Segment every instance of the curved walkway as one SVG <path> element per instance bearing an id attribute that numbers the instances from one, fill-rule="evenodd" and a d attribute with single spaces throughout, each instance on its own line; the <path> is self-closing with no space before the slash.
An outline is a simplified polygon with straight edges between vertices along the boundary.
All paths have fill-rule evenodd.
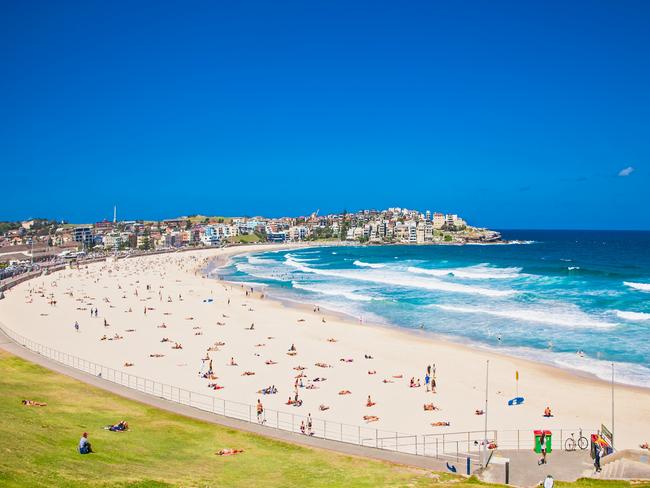
<path id="1" fill-rule="evenodd" d="M 348 455 L 365 457 L 387 462 L 409 465 L 420 468 L 441 471 L 446 471 L 445 463 L 434 458 L 420 456 L 355 445 L 321 438 L 310 437 L 223 416 L 173 402 L 114 383 L 57 362 L 40 355 L 14 342 L 0 329 L 0 347 L 8 352 L 26 360 L 83 382 L 129 399 L 184 416 L 228 427 L 261 435 L 273 439 L 300 445 L 339 452 Z"/>

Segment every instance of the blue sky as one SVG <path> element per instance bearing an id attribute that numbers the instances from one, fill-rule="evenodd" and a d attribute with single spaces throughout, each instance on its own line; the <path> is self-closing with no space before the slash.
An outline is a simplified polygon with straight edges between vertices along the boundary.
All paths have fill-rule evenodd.
<path id="1" fill-rule="evenodd" d="M 264 215 L 276 216 L 396 206 L 460 213 L 471 223 L 499 228 L 594 228 L 650 229 L 650 55 L 650 3 L 644 1 L 538 2 L 353 2 L 104 2 L 2 2 L 0 9 L 0 156 L 3 183 L 0 220 L 42 216 L 81 222 L 111 217 L 115 202 L 122 218 L 160 218 L 187 214 Z"/>

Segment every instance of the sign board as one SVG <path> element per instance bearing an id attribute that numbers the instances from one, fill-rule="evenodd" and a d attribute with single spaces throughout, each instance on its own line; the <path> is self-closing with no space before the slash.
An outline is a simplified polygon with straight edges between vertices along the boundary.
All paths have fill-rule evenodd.
<path id="1" fill-rule="evenodd" d="M 613 434 L 608 430 L 604 424 L 601 424 L 601 435 L 608 443 L 611 447 L 613 444 Z"/>

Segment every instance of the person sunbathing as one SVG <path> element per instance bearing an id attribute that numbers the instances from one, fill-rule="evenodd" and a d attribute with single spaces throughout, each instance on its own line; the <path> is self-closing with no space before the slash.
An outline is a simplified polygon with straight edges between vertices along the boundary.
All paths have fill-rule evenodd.
<path id="1" fill-rule="evenodd" d="M 642 449 L 649 450 L 650 450 L 650 448 L 648 442 L 646 442 L 642 444 L 641 443 L 639 447 Z"/>
<path id="2" fill-rule="evenodd" d="M 303 318 L 299 319 L 298 318 L 298 322 L 305 322 L 305 319 L 301 319 Z"/>
<path id="3" fill-rule="evenodd" d="M 22 404 L 26 406 L 38 406 L 40 407 L 47 406 L 47 403 L 40 402 L 29 400 L 22 400 Z"/>
<path id="4" fill-rule="evenodd" d="M 326 378 L 322 377 L 316 377 L 311 381 L 316 382 L 326 381 Z"/>
<path id="5" fill-rule="evenodd" d="M 368 373 L 369 375 L 373 375 L 376 374 L 376 370 L 369 370 Z"/>
<path id="6" fill-rule="evenodd" d="M 226 344 L 226 343 L 221 341 L 217 341 L 213 344 L 215 344 L 215 346 L 225 346 Z"/>
<path id="7" fill-rule="evenodd" d="M 394 383 L 394 381 L 389 379 L 383 379 L 383 383 Z"/>
<path id="8" fill-rule="evenodd" d="M 166 323 L 164 323 L 156 327 L 161 328 L 166 328 L 168 327 L 164 324 Z"/>
<path id="9" fill-rule="evenodd" d="M 399 374 L 401 375 L 393 375 L 392 377 L 396 379 L 400 379 L 403 378 L 403 374 Z"/>
<path id="10" fill-rule="evenodd" d="M 432 411 L 439 410 L 438 406 L 437 408 L 433 403 L 428 403 L 423 405 L 424 411 Z"/>
<path id="11" fill-rule="evenodd" d="M 165 337 L 166 338 L 162 338 L 160 342 L 164 343 L 165 342 L 170 342 L 170 339 Z"/>
<path id="12" fill-rule="evenodd" d="M 226 449 L 221 449 L 215 454 L 222 456 L 234 455 L 239 454 L 244 452 L 244 450 L 242 449 L 236 449 L 224 448 Z"/>
<path id="13" fill-rule="evenodd" d="M 319 362 L 314 364 L 318 367 L 325 368 L 331 368 L 332 366 L 326 363 Z"/>
<path id="14" fill-rule="evenodd" d="M 322 404 L 319 406 L 319 410 L 322 411 L 329 410 L 330 408 L 329 406 Z"/>
<path id="15" fill-rule="evenodd" d="M 181 344 L 176 342 L 174 346 L 173 345 L 172 349 L 183 349 L 182 345 Z"/>
<path id="16" fill-rule="evenodd" d="M 363 418 L 363 420 L 369 423 L 371 422 L 375 422 L 379 420 L 379 418 L 378 416 L 370 415 L 364 415 Z"/>
<path id="17" fill-rule="evenodd" d="M 549 406 L 547 406 L 544 411 L 544 412 L 543 416 L 547 418 L 553 417 L 551 410 Z"/>
<path id="18" fill-rule="evenodd" d="M 294 367 L 293 369 L 297 371 L 301 371 L 306 369 L 306 368 L 299 365 L 299 366 Z"/>
<path id="19" fill-rule="evenodd" d="M 484 415 L 484 410 L 480 409 L 476 409 L 475 411 L 475 415 Z"/>
<path id="20" fill-rule="evenodd" d="M 199 336 L 203 335 L 203 332 L 202 331 L 198 331 L 194 333 L 195 336 Z"/>
<path id="21" fill-rule="evenodd" d="M 256 344 L 255 347 L 263 347 L 267 344 L 263 343 L 258 343 L 260 344 Z"/>
<path id="22" fill-rule="evenodd" d="M 346 395 L 351 394 L 351 391 L 347 390 L 342 390 L 337 394 L 342 395 Z"/>
<path id="23" fill-rule="evenodd" d="M 216 325 L 220 326 L 224 326 L 226 325 L 225 322 L 221 322 L 217 321 L 216 324 Z"/>
<path id="24" fill-rule="evenodd" d="M 268 360 L 264 362 L 266 363 L 264 364 L 269 365 L 273 365 L 278 363 L 272 360 Z"/>
<path id="25" fill-rule="evenodd" d="M 245 376 L 250 376 L 255 375 L 255 372 L 249 371 L 245 371 L 240 375 Z"/>
<path id="26" fill-rule="evenodd" d="M 440 426 L 450 426 L 450 422 L 446 421 L 437 421 L 439 422 L 434 422 L 430 424 L 435 427 Z"/>
<path id="27" fill-rule="evenodd" d="M 153 358 L 157 358 L 164 357 L 164 354 L 154 353 L 156 354 L 150 354 L 149 357 Z"/>
<path id="28" fill-rule="evenodd" d="M 109 430 L 115 432 L 123 432 L 128 430 L 128 423 L 123 420 L 119 422 L 119 423 L 105 427 L 106 430 Z"/>
<path id="29" fill-rule="evenodd" d="M 327 341 L 331 343 L 339 342 L 336 340 L 338 339 L 333 338 L 328 338 Z"/>
<path id="30" fill-rule="evenodd" d="M 299 399 L 298 400 L 294 400 L 292 404 L 295 407 L 299 407 L 303 404 L 303 400 Z"/>
<path id="31" fill-rule="evenodd" d="M 126 362 L 124 363 L 124 367 L 130 367 L 134 365 L 134 363 Z"/>
<path id="32" fill-rule="evenodd" d="M 371 397 L 372 396 L 368 395 L 366 406 L 368 407 L 372 407 L 373 406 L 377 404 L 374 402 L 372 402 Z"/>
<path id="33" fill-rule="evenodd" d="M 311 384 L 307 386 L 306 389 L 318 389 L 318 386 L 314 385 L 315 384 Z"/>
<path id="34" fill-rule="evenodd" d="M 290 356 L 294 356 L 298 354 L 296 353 L 298 352 L 292 351 L 285 353 Z"/>
<path id="35" fill-rule="evenodd" d="M 135 332 L 135 329 L 126 329 L 125 332 Z"/>

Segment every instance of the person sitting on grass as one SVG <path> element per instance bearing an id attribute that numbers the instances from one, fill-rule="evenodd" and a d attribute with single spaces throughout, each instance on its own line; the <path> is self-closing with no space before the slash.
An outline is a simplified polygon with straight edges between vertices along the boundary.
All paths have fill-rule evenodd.
<path id="1" fill-rule="evenodd" d="M 87 454 L 95 452 L 92 450 L 90 442 L 88 440 L 88 433 L 84 432 L 79 442 L 78 450 L 80 454 Z"/>

